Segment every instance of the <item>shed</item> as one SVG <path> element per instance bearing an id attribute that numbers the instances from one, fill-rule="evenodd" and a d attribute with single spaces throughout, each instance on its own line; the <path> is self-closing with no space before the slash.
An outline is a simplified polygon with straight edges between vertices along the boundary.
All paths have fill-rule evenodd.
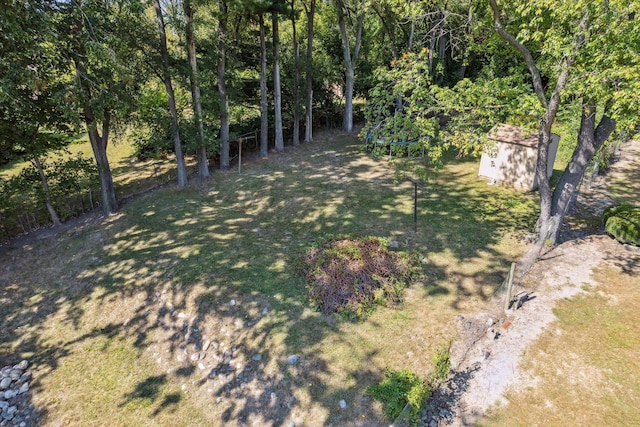
<path id="1" fill-rule="evenodd" d="M 491 182 L 503 185 L 509 185 L 521 190 L 532 191 L 538 188 L 538 184 L 536 176 L 536 167 L 538 151 L 538 135 L 515 126 L 501 124 L 494 127 L 487 135 L 490 140 L 495 143 L 486 148 L 482 154 L 478 176 L 488 179 Z M 547 169 L 547 176 L 551 177 L 560 137 L 552 133 L 552 140 L 549 147 Z"/>

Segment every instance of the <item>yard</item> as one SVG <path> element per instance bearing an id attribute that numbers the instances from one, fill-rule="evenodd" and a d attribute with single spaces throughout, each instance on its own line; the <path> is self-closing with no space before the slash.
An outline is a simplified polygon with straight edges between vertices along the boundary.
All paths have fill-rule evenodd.
<path id="1" fill-rule="evenodd" d="M 358 139 L 339 133 L 325 133 L 313 143 L 287 149 L 285 154 L 245 162 L 242 174 L 216 172 L 203 190 L 193 185 L 181 191 L 172 186 L 129 200 L 116 215 L 106 218 L 89 215 L 70 226 L 14 241 L 0 248 L 0 313 L 0 367 L 27 359 L 33 366 L 32 398 L 44 425 L 290 425 L 389 425 L 381 405 L 363 394 L 367 386 L 381 379 L 385 368 L 408 369 L 426 377 L 434 352 L 456 336 L 455 316 L 482 307 L 526 248 L 525 236 L 535 221 L 536 198 L 477 180 L 477 161 L 452 159 L 419 193 L 418 233 L 413 232 L 413 186 L 408 182 L 393 183 L 393 171 L 385 159 L 372 159 L 361 152 Z M 424 273 L 407 289 L 401 306 L 379 308 L 366 322 L 352 322 L 320 314 L 309 305 L 300 268 L 304 252 L 320 238 L 338 234 L 379 236 L 398 242 L 401 250 L 419 251 Z M 125 157 L 115 170 L 131 161 Z"/>

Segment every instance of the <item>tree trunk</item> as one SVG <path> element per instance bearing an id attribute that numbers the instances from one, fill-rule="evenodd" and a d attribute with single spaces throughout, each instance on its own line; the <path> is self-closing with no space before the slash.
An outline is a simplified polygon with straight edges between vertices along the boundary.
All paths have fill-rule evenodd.
<path id="1" fill-rule="evenodd" d="M 261 58 L 260 83 L 260 91 L 261 95 L 260 108 L 261 127 L 260 140 L 260 156 L 264 158 L 268 157 L 268 113 L 267 82 L 267 56 L 264 19 L 262 12 L 259 17 L 260 38 Z"/>
<path id="2" fill-rule="evenodd" d="M 226 0 L 219 0 L 219 11 L 220 13 L 218 25 L 218 35 L 219 39 L 218 46 L 219 56 L 218 60 L 217 73 L 218 83 L 217 83 L 220 100 L 220 138 L 221 142 L 220 153 L 220 166 L 221 170 L 228 170 L 230 162 L 229 155 L 229 104 L 225 81 L 226 67 L 226 48 L 227 26 L 227 18 L 228 10 Z"/>
<path id="3" fill-rule="evenodd" d="M 199 75 L 197 65 L 195 43 L 195 34 L 193 28 L 193 9 L 191 5 L 191 0 L 185 0 L 183 3 L 184 12 L 186 20 L 186 34 L 188 62 L 190 67 L 190 77 L 194 114 L 198 137 L 197 165 L 198 175 L 201 179 L 205 179 L 210 176 L 208 166 L 204 134 L 199 79 Z"/>
<path id="4" fill-rule="evenodd" d="M 313 86 L 313 48 L 314 26 L 314 20 L 316 0 L 309 0 L 309 5 L 307 6 L 304 2 L 307 19 L 307 41 L 306 64 L 306 97 L 305 120 L 305 135 L 304 142 L 313 142 Z"/>
<path id="5" fill-rule="evenodd" d="M 162 61 L 163 75 L 163 80 L 168 99 L 168 106 L 171 119 L 171 123 L 177 167 L 177 178 L 179 187 L 185 187 L 187 183 L 187 172 L 182 149 L 181 140 L 179 132 L 178 116 L 169 65 L 169 59 L 166 38 L 165 28 L 162 11 L 159 0 L 153 0 L 156 13 L 157 22 L 159 30 L 160 52 Z"/>
<path id="6" fill-rule="evenodd" d="M 83 115 L 95 160 L 98 168 L 101 187 L 102 209 L 104 214 L 108 215 L 117 211 L 118 207 L 112 176 L 108 160 L 106 151 L 108 140 L 110 121 L 110 116 L 109 111 L 105 110 L 102 126 L 103 130 L 102 136 L 98 133 L 95 113 L 91 104 L 91 92 L 90 87 L 85 77 L 86 73 L 82 64 L 79 60 L 74 59 L 74 62 L 76 75 L 82 95 Z"/>
<path id="7" fill-rule="evenodd" d="M 563 172 L 553 192 L 551 203 L 551 221 L 546 233 L 546 240 L 551 243 L 555 243 L 558 238 L 559 229 L 574 199 L 587 167 L 598 151 L 603 145 L 614 130 L 617 122 L 604 114 L 597 127 L 595 126 L 596 108 L 596 101 L 590 100 L 585 102 L 582 109 L 581 122 L 577 143 L 569 163 Z"/>
<path id="8" fill-rule="evenodd" d="M 41 162 L 37 155 L 33 157 L 33 162 L 36 167 L 41 180 L 41 183 L 45 198 L 45 204 L 49 213 L 54 226 L 58 226 L 62 224 L 52 204 L 50 191 L 49 189 L 47 177 L 43 170 Z"/>
<path id="9" fill-rule="evenodd" d="M 274 57 L 274 92 L 275 138 L 275 147 L 277 152 L 283 152 L 284 150 L 283 132 L 282 123 L 282 101 L 280 75 L 280 57 L 278 17 L 277 12 L 272 12 L 273 41 Z"/>
<path id="10" fill-rule="evenodd" d="M 360 50 L 362 30 L 364 19 L 364 11 L 360 11 L 357 17 L 355 35 L 356 39 L 353 53 L 352 54 L 345 19 L 345 7 L 342 0 L 336 0 L 336 8 L 338 15 L 338 22 L 342 40 L 345 72 L 345 107 L 343 121 L 343 130 L 349 133 L 353 132 L 353 97 L 355 73 L 355 69 Z"/>
<path id="11" fill-rule="evenodd" d="M 300 108 L 300 72 L 299 68 L 300 64 L 299 56 L 300 52 L 298 39 L 297 38 L 297 34 L 295 14 L 295 0 L 292 0 L 291 5 L 291 12 L 292 31 L 294 50 L 294 76 L 293 99 L 293 145 L 298 146 L 300 142 L 300 120 L 299 116 Z"/>

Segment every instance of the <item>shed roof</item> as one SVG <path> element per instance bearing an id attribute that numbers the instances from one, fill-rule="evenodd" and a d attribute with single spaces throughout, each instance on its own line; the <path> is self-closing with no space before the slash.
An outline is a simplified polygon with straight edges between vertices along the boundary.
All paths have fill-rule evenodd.
<path id="1" fill-rule="evenodd" d="M 491 129 L 488 134 L 489 138 L 497 141 L 525 146 L 535 148 L 538 146 L 538 135 L 522 128 L 510 125 L 502 124 L 498 124 Z"/>

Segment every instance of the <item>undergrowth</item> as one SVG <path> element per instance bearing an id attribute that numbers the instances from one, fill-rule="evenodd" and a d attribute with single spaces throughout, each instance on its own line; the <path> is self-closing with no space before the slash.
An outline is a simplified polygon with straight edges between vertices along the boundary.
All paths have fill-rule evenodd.
<path id="1" fill-rule="evenodd" d="M 422 408 L 435 390 L 448 378 L 450 371 L 450 354 L 447 348 L 441 348 L 436 351 L 433 358 L 434 371 L 427 379 L 423 379 L 410 370 L 398 370 L 386 369 L 382 381 L 367 388 L 366 394 L 384 403 L 385 407 L 385 413 L 390 419 L 395 420 L 401 416 L 411 425 L 419 425 Z"/>
<path id="2" fill-rule="evenodd" d="M 325 314 L 338 313 L 350 320 L 364 320 L 374 309 L 376 305 L 384 305 L 400 302 L 402 291 L 414 273 L 418 272 L 418 261 L 415 255 L 389 251 L 387 241 L 376 237 L 355 238 L 351 237 L 335 237 L 324 240 L 306 252 L 304 274 L 308 285 L 309 297 L 312 304 Z"/>

